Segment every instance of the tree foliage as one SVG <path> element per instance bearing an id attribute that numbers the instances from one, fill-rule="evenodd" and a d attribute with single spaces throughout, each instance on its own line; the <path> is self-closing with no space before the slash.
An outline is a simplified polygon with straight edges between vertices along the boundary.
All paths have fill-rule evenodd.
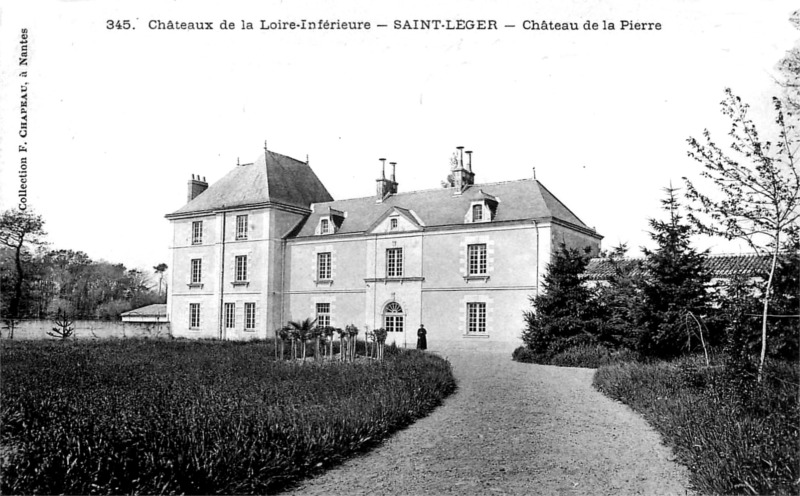
<path id="1" fill-rule="evenodd" d="M 602 340 L 612 344 L 616 347 L 636 350 L 641 340 L 641 329 L 642 313 L 644 302 L 641 289 L 643 284 L 642 261 L 638 260 L 626 260 L 627 244 L 621 243 L 605 256 L 607 262 L 611 265 L 613 272 L 605 284 L 599 286 L 596 294 L 597 302 L 596 308 L 601 319 L 600 335 Z"/>
<path id="2" fill-rule="evenodd" d="M 687 328 L 687 312 L 697 315 L 704 315 L 708 307 L 708 297 L 707 286 L 711 278 L 704 264 L 706 253 L 697 252 L 691 245 L 692 227 L 680 216 L 680 205 L 676 197 L 676 188 L 665 188 L 666 198 L 661 201 L 662 207 L 668 214 L 668 220 L 650 219 L 651 237 L 657 245 L 656 250 L 642 249 L 645 255 L 644 270 L 647 275 L 642 283 L 643 313 L 641 322 L 643 329 L 639 346 L 640 351 L 648 355 L 667 357 L 678 355 L 691 344 L 691 330 Z"/>
<path id="3" fill-rule="evenodd" d="M 162 294 L 162 287 L 164 275 L 168 268 L 168 265 L 164 263 L 161 263 L 153 267 L 154 271 L 158 277 L 158 295 Z"/>
<path id="4" fill-rule="evenodd" d="M 149 274 L 137 269 L 128 269 L 122 264 L 92 260 L 86 253 L 69 249 L 47 250 L 45 246 L 43 226 L 44 222 L 39 215 L 8 210 L 0 216 L 0 298 L 2 317 L 7 318 L 49 318 L 55 316 L 60 308 L 76 319 L 118 319 L 122 312 L 150 304 L 164 302 L 164 296 L 152 290 Z"/>
<path id="5" fill-rule="evenodd" d="M 593 290 L 584 284 L 582 275 L 588 263 L 588 250 L 582 253 L 578 250 L 561 244 L 552 261 L 548 266 L 543 282 L 543 293 L 531 298 L 533 310 L 523 312 L 526 326 L 521 338 L 532 352 L 552 355 L 568 347 L 587 342 L 593 342 L 596 338 L 597 323 L 589 306 L 592 300 Z"/>
<path id="6" fill-rule="evenodd" d="M 20 308 L 22 301 L 23 286 L 26 274 L 23 261 L 29 246 L 43 243 L 42 239 L 46 234 L 44 230 L 44 222 L 41 216 L 28 211 L 21 211 L 11 209 L 0 214 L 0 244 L 12 249 L 14 258 L 15 272 L 15 277 L 13 285 L 13 293 L 7 305 L 1 311 L 13 318 L 20 316 Z"/>
<path id="7" fill-rule="evenodd" d="M 689 137 L 689 155 L 703 166 L 701 177 L 712 184 L 703 190 L 684 177 L 691 210 L 689 219 L 702 233 L 743 240 L 759 253 L 770 252 L 772 262 L 762 300 L 762 340 L 760 371 L 766 356 L 769 307 L 779 255 L 788 245 L 797 245 L 800 214 L 800 178 L 796 155 L 798 140 L 797 129 L 787 121 L 788 114 L 779 98 L 773 98 L 775 131 L 773 140 L 762 138 L 757 126 L 749 116 L 749 106 L 727 88 L 721 109 L 731 122 L 729 151 L 725 151 L 713 140 L 709 131 L 705 129 L 702 142 Z"/>
<path id="8" fill-rule="evenodd" d="M 800 109 L 800 41 L 797 41 L 793 47 L 787 51 L 785 55 L 778 63 L 778 69 L 783 79 L 778 81 L 784 90 L 784 99 L 786 108 L 796 114 Z M 794 12 L 790 19 L 795 28 L 800 29 L 800 10 Z"/>

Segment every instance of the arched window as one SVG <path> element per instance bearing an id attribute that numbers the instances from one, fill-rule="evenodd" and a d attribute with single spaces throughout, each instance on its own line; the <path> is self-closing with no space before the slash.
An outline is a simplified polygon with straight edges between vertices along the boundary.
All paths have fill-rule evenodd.
<path id="1" fill-rule="evenodd" d="M 404 317 L 402 307 L 396 302 L 389 302 L 384 309 L 384 326 L 387 332 L 403 332 Z"/>

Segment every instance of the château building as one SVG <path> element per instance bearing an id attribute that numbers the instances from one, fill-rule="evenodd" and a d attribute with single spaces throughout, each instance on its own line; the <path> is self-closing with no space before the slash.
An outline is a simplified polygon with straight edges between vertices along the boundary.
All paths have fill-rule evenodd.
<path id="1" fill-rule="evenodd" d="M 487 347 L 519 344 L 523 310 L 530 308 L 529 298 L 538 294 L 545 269 L 559 243 L 599 252 L 601 238 L 535 178 L 476 185 L 471 153 L 460 148 L 451 172 L 452 187 L 406 192 L 399 191 L 394 162 L 387 176 L 384 159 L 374 196 L 335 201 L 307 163 L 267 150 L 255 162 L 238 166 L 211 186 L 197 175 L 189 181 L 187 204 L 167 216 L 173 227 L 171 276 L 167 308 L 173 336 L 233 339 L 273 338 L 275 330 L 291 320 L 316 319 L 318 325 L 342 327 L 353 323 L 363 331 L 385 326 L 389 341 L 402 346 L 414 346 L 420 323 L 428 330 L 428 342 L 435 347 L 442 344 Z"/>

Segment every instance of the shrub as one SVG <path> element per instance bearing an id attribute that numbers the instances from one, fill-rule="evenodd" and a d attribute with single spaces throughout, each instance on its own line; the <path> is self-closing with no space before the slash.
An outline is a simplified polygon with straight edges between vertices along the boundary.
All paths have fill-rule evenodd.
<path id="1" fill-rule="evenodd" d="M 526 363 L 535 363 L 558 366 L 596 368 L 607 365 L 640 360 L 638 353 L 626 349 L 612 350 L 600 345 L 580 344 L 551 355 L 544 353 L 536 353 L 524 346 L 515 349 L 512 355 L 513 360 Z"/>
<path id="2" fill-rule="evenodd" d="M 542 361 L 547 359 L 542 353 L 536 353 L 528 347 L 524 346 L 520 346 L 513 351 L 512 355 L 512 359 L 519 362 L 526 363 L 545 363 Z"/>
<path id="3" fill-rule="evenodd" d="M 352 363 L 275 361 L 272 343 L 119 340 L 74 342 L 7 342 L 2 344 L 3 363 L 0 404 L 2 443 L 15 447 L 2 476 L 2 493 L 186 493 L 190 494 L 275 492 L 297 478 L 335 463 L 351 453 L 364 448 L 434 409 L 455 387 L 449 363 L 433 355 L 388 346 L 384 361 L 362 360 Z"/>
<path id="4" fill-rule="evenodd" d="M 630 361 L 635 361 L 639 358 L 636 353 L 629 350 L 622 350 L 614 351 L 599 345 L 581 345 L 569 348 L 553 356 L 550 361 L 551 365 L 570 367 L 576 367 L 597 368 L 602 366 Z"/>
<path id="5" fill-rule="evenodd" d="M 593 319 L 593 311 L 588 304 L 592 299 L 594 291 L 583 284 L 582 274 L 588 263 L 589 251 L 582 252 L 569 248 L 562 243 L 554 255 L 553 261 L 548 264 L 543 283 L 543 292 L 530 300 L 533 308 L 522 313 L 527 325 L 521 336 L 524 343 L 536 353 L 555 353 L 587 337 L 587 333 L 595 333 L 597 324 Z"/>
<path id="6" fill-rule="evenodd" d="M 699 492 L 717 494 L 768 494 L 797 493 L 800 474 L 800 405 L 798 401 L 798 383 L 800 379 L 800 365 L 783 362 L 776 363 L 767 368 L 763 383 L 756 382 L 751 366 L 745 365 L 734 367 L 729 364 L 709 367 L 702 366 L 699 357 L 689 357 L 672 363 L 624 364 L 600 368 L 595 376 L 595 386 L 610 397 L 624 402 L 643 415 L 663 436 L 667 444 L 672 446 L 680 461 L 690 469 L 692 483 Z"/>

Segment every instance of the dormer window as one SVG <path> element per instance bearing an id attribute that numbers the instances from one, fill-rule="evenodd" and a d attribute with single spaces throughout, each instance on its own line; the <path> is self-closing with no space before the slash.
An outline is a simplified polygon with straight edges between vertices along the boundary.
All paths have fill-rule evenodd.
<path id="1" fill-rule="evenodd" d="M 498 199 L 479 190 L 478 194 L 473 197 L 469 208 L 465 214 L 465 223 L 478 223 L 491 222 L 495 216 L 498 204 Z"/>
<path id="2" fill-rule="evenodd" d="M 315 231 L 317 235 L 323 235 L 334 234 L 338 232 L 342 225 L 346 216 L 345 212 L 329 207 L 325 207 L 321 209 L 318 223 Z"/>
<path id="3" fill-rule="evenodd" d="M 478 222 L 483 220 L 484 211 L 483 206 L 482 204 L 476 204 L 472 206 L 472 218 L 473 222 Z"/>

